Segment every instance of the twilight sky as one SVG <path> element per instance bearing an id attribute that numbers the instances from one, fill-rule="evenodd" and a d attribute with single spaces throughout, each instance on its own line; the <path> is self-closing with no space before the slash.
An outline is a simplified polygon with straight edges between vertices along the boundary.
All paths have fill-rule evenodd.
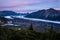
<path id="1" fill-rule="evenodd" d="M 31 12 L 43 9 L 54 8 L 60 10 L 60 0 L 0 0 L 0 11 L 7 10 L 15 11 L 16 12 Z"/>

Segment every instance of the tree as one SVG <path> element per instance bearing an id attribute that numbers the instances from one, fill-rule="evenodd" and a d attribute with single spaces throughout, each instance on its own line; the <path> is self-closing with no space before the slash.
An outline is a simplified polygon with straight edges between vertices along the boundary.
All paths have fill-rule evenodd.
<path id="1" fill-rule="evenodd" d="M 33 30 L 33 27 L 31 23 L 28 30 Z"/>
<path id="2" fill-rule="evenodd" d="M 48 35 L 49 33 L 48 37 L 49 35 L 49 40 L 55 40 L 56 35 L 55 37 L 56 33 L 54 30 L 53 26 L 51 26 L 50 30 L 49 28 L 49 32 Z"/>

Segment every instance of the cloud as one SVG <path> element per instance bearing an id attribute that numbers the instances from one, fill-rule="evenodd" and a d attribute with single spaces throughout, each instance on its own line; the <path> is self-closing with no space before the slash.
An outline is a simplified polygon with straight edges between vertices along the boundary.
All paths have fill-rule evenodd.
<path id="1" fill-rule="evenodd" d="M 53 9 L 60 10 L 60 8 L 55 8 Z"/>
<path id="2" fill-rule="evenodd" d="M 10 1 L 4 2 L 2 2 L 0 6 L 1 7 L 5 7 L 5 8 L 9 7 L 13 7 L 16 6 L 14 7 L 19 6 L 24 6 L 37 4 L 40 2 L 38 1 L 23 1 L 13 0 L 15 1 L 11 0 L 13 1 L 8 2 Z"/>
<path id="3" fill-rule="evenodd" d="M 45 8 L 51 8 L 49 7 L 54 8 L 58 8 L 59 7 L 60 9 L 60 5 L 58 4 L 60 4 L 60 0 L 0 0 L 0 10 L 10 10 L 18 12 L 20 11 L 23 12 L 31 10 L 29 11 L 35 11 L 35 8 L 37 10 Z"/>
<path id="4" fill-rule="evenodd" d="M 23 12 L 23 11 L 28 11 L 28 9 L 26 9 L 27 7 L 25 8 L 25 6 L 32 6 L 33 5 L 39 4 L 40 2 L 39 0 L 34 0 L 32 1 L 32 0 L 28 1 L 27 0 L 25 1 L 25 0 L 10 0 L 8 1 L 6 0 L 6 1 L 2 1 L 0 0 L 1 5 L 0 5 L 0 12 L 1 10 L 12 10 L 12 11 L 17 11 L 17 12 L 20 11 L 20 12 L 22 11 Z M 23 9 L 21 11 L 17 9 Z M 30 10 L 31 11 L 31 10 L 33 11 L 32 9 Z M 24 7 L 24 8 L 23 7 Z M 25 9 L 25 10 L 24 9 Z"/>

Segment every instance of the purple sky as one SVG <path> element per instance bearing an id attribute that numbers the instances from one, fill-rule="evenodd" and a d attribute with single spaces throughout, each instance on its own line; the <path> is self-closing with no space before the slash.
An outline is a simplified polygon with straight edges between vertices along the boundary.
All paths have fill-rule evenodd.
<path id="1" fill-rule="evenodd" d="M 0 0 L 0 11 L 7 10 L 15 11 L 16 12 L 31 12 L 43 9 L 54 8 L 60 10 L 60 0 Z"/>

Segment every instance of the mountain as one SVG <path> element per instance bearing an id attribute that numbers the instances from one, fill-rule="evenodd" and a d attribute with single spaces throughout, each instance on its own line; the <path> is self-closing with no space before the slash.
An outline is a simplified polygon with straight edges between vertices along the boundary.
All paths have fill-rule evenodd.
<path id="1" fill-rule="evenodd" d="M 24 16 L 28 14 L 26 13 L 18 13 L 11 11 L 0 11 L 0 16 L 19 16 L 23 15 Z"/>
<path id="2" fill-rule="evenodd" d="M 9 16 L 14 15 L 18 15 L 18 14 L 12 11 L 0 11 L 0 16 Z"/>
<path id="3" fill-rule="evenodd" d="M 56 10 L 52 8 L 46 10 L 44 9 L 45 10 L 40 10 L 32 13 L 24 17 L 33 18 L 44 19 L 49 20 L 60 21 L 60 10 Z"/>

